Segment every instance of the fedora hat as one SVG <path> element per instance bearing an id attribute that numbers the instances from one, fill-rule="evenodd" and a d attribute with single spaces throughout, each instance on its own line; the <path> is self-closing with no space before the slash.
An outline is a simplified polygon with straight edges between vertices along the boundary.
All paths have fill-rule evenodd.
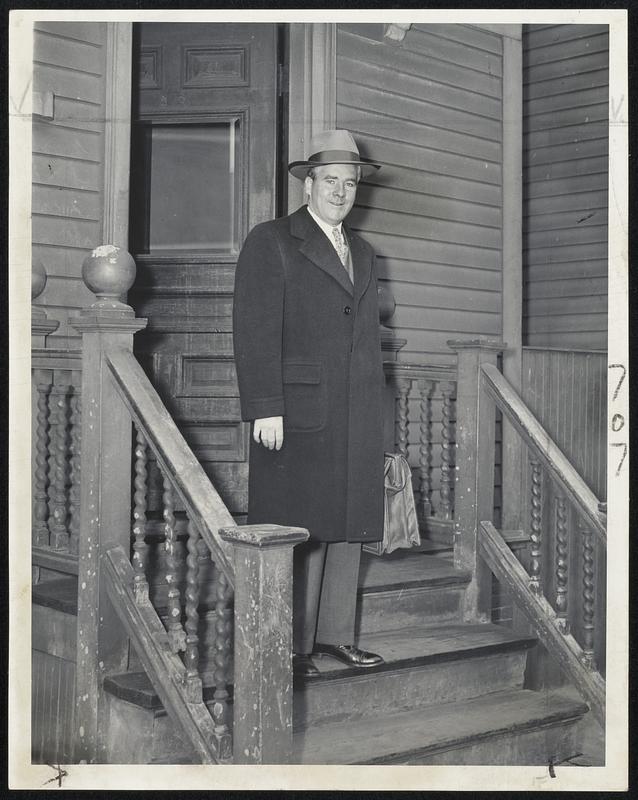
<path id="1" fill-rule="evenodd" d="M 309 168 L 329 164 L 349 164 L 361 167 L 362 176 L 369 175 L 380 168 L 379 164 L 361 160 L 358 148 L 352 135 L 348 130 L 325 130 L 312 137 L 309 148 L 310 153 L 307 160 L 294 161 L 289 164 L 288 170 L 295 177 L 302 180 L 306 178 Z"/>

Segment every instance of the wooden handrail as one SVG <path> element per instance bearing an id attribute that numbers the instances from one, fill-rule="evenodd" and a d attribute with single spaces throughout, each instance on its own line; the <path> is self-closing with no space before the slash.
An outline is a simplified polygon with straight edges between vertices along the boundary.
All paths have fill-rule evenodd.
<path id="1" fill-rule="evenodd" d="M 455 382 L 457 378 L 457 370 L 455 365 L 428 365 L 391 361 L 384 361 L 383 366 L 386 376 L 428 380 L 446 382 Z"/>
<path id="2" fill-rule="evenodd" d="M 159 462 L 167 474 L 172 475 L 176 490 L 191 520 L 196 524 L 215 561 L 233 587 L 235 581 L 232 546 L 219 537 L 219 529 L 235 526 L 234 519 L 186 442 L 145 373 L 132 353 L 123 349 L 111 349 L 106 354 L 106 362 L 121 396 L 136 424 L 144 433 Z"/>
<path id="3" fill-rule="evenodd" d="M 141 600 L 135 597 L 133 591 L 134 574 L 127 553 L 119 546 L 107 550 L 102 560 L 108 595 L 118 616 L 128 635 L 134 643 L 139 657 L 164 707 L 180 725 L 201 763 L 208 764 L 229 763 L 231 759 L 231 740 L 228 734 L 220 741 L 216 734 L 214 722 L 203 700 L 195 701 L 188 695 L 185 667 L 177 655 L 171 652 L 167 634 L 164 626 L 148 598 Z"/>
<path id="4" fill-rule="evenodd" d="M 494 365 L 484 364 L 481 370 L 481 378 L 482 386 L 498 407 L 509 420 L 527 445 L 555 481 L 579 510 L 601 541 L 606 545 L 606 532 L 605 517 L 599 510 L 599 501 L 555 442 L 509 383 Z"/>
<path id="5" fill-rule="evenodd" d="M 605 710 L 605 682 L 600 674 L 583 663 L 584 652 L 572 635 L 561 632 L 557 623 L 557 615 L 543 594 L 535 592 L 529 586 L 530 578 L 504 539 L 491 522 L 485 521 L 480 524 L 478 542 L 480 554 L 499 581 L 512 595 L 518 606 L 528 618 L 535 633 L 571 679 L 574 685 L 589 704 L 596 719 L 604 726 Z"/>

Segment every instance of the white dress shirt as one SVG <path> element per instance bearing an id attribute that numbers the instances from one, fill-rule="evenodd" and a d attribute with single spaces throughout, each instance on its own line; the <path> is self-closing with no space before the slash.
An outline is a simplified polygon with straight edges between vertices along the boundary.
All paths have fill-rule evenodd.
<path id="1" fill-rule="evenodd" d="M 336 226 L 332 226 L 321 219 L 315 214 L 309 206 L 307 206 L 308 211 L 311 216 L 316 222 L 325 234 L 336 252 L 338 253 L 335 241 L 332 234 L 333 229 L 337 228 L 343 237 L 347 244 L 347 239 L 344 234 L 343 236 L 342 223 L 340 223 Z"/>

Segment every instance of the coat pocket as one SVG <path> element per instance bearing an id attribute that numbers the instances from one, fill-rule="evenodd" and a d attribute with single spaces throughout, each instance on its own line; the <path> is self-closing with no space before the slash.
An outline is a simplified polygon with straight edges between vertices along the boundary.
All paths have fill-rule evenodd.
<path id="1" fill-rule="evenodd" d="M 290 361 L 286 360 L 283 363 L 283 378 L 285 406 L 284 423 L 284 432 L 309 432 L 322 430 L 326 422 L 326 406 L 325 383 L 322 372 L 322 364 L 314 362 Z"/>

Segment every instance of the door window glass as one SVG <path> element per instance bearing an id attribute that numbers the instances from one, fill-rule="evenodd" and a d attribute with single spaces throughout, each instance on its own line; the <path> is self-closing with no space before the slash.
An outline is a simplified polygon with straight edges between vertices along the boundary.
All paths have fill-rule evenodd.
<path id="1" fill-rule="evenodd" d="M 146 190 L 143 195 L 146 207 L 139 239 L 142 251 L 153 253 L 165 251 L 198 251 L 235 252 L 238 248 L 237 202 L 240 195 L 238 183 L 240 172 L 237 164 L 239 136 L 239 122 L 234 121 L 199 124 L 145 124 L 140 132 L 145 139 L 142 184 Z"/>

